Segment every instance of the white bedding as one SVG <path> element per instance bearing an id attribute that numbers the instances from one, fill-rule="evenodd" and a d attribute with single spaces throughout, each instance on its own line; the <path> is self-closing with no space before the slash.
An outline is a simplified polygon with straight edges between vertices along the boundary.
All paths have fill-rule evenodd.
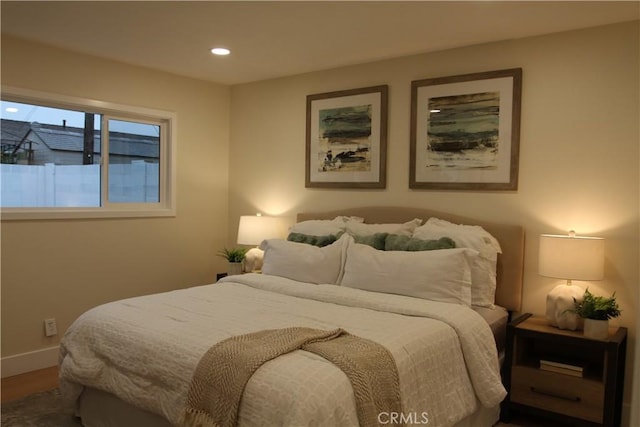
<path id="1" fill-rule="evenodd" d="M 200 358 L 212 344 L 231 336 L 267 329 L 297 326 L 331 329 L 341 327 L 353 334 L 379 342 L 390 350 L 398 366 L 404 414 L 420 422 L 426 412 L 430 426 L 450 426 L 475 411 L 478 400 L 486 407 L 496 406 L 506 394 L 500 380 L 497 353 L 491 330 L 481 316 L 466 306 L 370 292 L 332 285 L 312 285 L 274 276 L 248 274 L 228 277 L 216 284 L 109 303 L 86 312 L 68 330 L 61 344 L 61 388 L 70 399 L 78 398 L 84 385 L 106 391 L 133 405 L 161 415 L 177 426 L 181 424 L 186 396 L 192 374 Z M 302 351 L 296 351 L 266 363 L 255 374 L 247 385 L 240 407 L 239 425 L 357 425 L 355 403 L 347 377 L 336 367 L 318 356 Z"/>

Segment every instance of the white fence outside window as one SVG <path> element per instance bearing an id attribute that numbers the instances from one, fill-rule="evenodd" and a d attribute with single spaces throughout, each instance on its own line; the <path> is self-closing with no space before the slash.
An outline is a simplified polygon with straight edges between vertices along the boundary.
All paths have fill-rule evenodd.
<path id="1" fill-rule="evenodd" d="M 100 187 L 100 165 L 56 165 L 52 164 L 38 165 L 26 165 L 0 164 L 0 207 L 97 207 L 101 206 Z M 128 203 L 159 202 L 159 164 L 142 161 L 134 161 L 126 164 L 110 164 L 109 169 L 109 202 Z"/>

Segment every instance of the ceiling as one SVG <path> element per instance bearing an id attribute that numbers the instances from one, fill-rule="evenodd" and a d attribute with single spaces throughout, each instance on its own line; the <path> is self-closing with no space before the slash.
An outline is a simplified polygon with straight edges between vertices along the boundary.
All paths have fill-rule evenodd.
<path id="1" fill-rule="evenodd" d="M 2 33 L 79 52 L 195 78 L 226 84 L 239 84 L 343 66 L 488 42 L 518 38 L 640 19 L 640 2 L 586 1 L 470 1 L 152 1 L 4 1 L 0 3 Z M 216 57 L 208 51 L 215 46 L 228 47 L 233 52 L 228 57 Z"/>

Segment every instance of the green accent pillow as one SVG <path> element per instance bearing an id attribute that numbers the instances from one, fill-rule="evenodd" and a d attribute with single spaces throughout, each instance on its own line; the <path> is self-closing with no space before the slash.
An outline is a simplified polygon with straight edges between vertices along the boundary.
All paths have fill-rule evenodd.
<path id="1" fill-rule="evenodd" d="M 389 236 L 389 233 L 375 233 L 375 234 L 363 236 L 355 235 L 351 236 L 354 238 L 355 243 L 364 244 L 372 247 L 379 250 L 385 250 L 385 247 L 387 236 Z"/>
<path id="2" fill-rule="evenodd" d="M 327 246 L 333 243 L 337 240 L 338 236 L 334 235 L 320 236 L 316 236 L 293 232 L 288 235 L 287 240 L 289 241 L 308 244 L 319 247 Z"/>
<path id="3" fill-rule="evenodd" d="M 389 251 L 420 251 L 444 249 L 456 248 L 455 242 L 451 238 L 443 237 L 437 240 L 427 240 L 417 239 L 401 235 L 389 234 L 386 239 L 384 250 Z"/>

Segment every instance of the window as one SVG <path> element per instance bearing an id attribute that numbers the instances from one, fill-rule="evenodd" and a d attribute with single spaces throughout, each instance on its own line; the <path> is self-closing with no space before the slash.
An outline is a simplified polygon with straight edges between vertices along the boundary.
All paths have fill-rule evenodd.
<path id="1" fill-rule="evenodd" d="M 172 113 L 88 100 L 50 95 L 3 87 L 0 115 L 1 123 L 0 201 L 3 219 L 62 218 L 144 216 L 174 216 L 174 140 L 175 118 Z"/>

